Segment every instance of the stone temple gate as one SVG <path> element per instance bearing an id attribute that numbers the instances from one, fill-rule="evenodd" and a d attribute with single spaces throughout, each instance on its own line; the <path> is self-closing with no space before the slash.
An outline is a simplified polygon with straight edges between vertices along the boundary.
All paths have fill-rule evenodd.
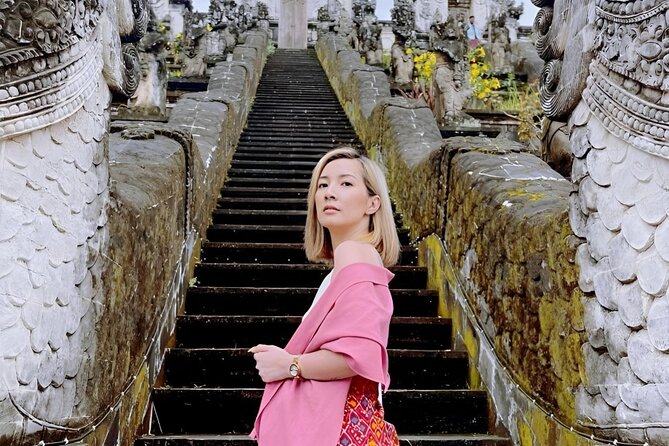
<path id="1" fill-rule="evenodd" d="M 289 49 L 306 49 L 307 45 L 307 0 L 280 0 L 279 26 L 278 31 L 279 35 L 278 40 L 278 47 Z"/>

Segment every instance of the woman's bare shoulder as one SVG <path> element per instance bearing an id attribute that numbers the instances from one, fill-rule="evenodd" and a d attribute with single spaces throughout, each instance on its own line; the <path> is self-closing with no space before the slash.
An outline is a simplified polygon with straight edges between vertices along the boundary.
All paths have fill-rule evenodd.
<path id="1" fill-rule="evenodd" d="M 337 271 L 346 266 L 356 263 L 368 263 L 377 266 L 383 266 L 382 260 L 379 254 L 371 244 L 363 242 L 348 240 L 349 241 L 342 242 L 336 249 L 334 253 L 334 270 Z"/>

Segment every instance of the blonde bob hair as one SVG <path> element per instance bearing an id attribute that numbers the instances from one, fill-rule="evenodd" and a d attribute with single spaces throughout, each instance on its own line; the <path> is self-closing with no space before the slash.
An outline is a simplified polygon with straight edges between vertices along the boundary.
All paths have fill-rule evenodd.
<path id="1" fill-rule="evenodd" d="M 315 199 L 319 179 L 325 166 L 336 159 L 357 159 L 362 168 L 364 183 L 370 196 L 380 196 L 380 207 L 374 214 L 370 215 L 369 232 L 361 241 L 367 242 L 374 246 L 379 253 L 383 262 L 386 267 L 395 265 L 398 261 L 400 246 L 384 173 L 376 162 L 362 155 L 352 147 L 340 147 L 327 152 L 319 161 L 313 171 L 308 193 L 308 205 L 304 241 L 305 250 L 308 259 L 313 262 L 331 263 L 334 254 L 329 231 L 321 225 L 318 220 Z"/>

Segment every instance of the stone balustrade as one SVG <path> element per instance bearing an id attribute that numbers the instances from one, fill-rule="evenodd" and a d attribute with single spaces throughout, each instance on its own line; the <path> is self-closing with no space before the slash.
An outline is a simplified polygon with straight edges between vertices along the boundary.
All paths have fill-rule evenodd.
<path id="1" fill-rule="evenodd" d="M 440 315 L 453 318 L 456 345 L 467 349 L 476 371 L 470 378 L 471 385 L 476 388 L 482 380 L 494 399 L 497 417 L 509 430 L 515 444 L 530 445 L 567 444 L 592 444 L 589 439 L 572 431 L 569 426 L 578 429 L 575 390 L 583 385 L 584 358 L 580 348 L 586 338 L 583 319 L 583 297 L 578 287 L 578 270 L 574 262 L 576 241 L 569 226 L 568 201 L 573 185 L 520 144 L 509 140 L 480 137 L 442 138 L 432 112 L 423 101 L 390 96 L 387 82 L 353 57 L 343 41 L 332 35 L 318 41 L 317 52 L 338 96 L 370 154 L 386 167 L 389 186 L 397 208 L 421 250 L 421 263 L 430 266 L 430 284 L 441 291 Z"/>
<path id="2" fill-rule="evenodd" d="M 108 220 L 110 239 L 108 269 L 103 275 L 107 295 L 96 330 L 99 369 L 93 372 L 90 387 L 95 393 L 79 397 L 104 400 L 110 413 L 90 414 L 96 420 L 95 431 L 88 429 L 69 438 L 78 437 L 87 444 L 104 444 L 108 436 L 120 432 L 121 444 L 129 446 L 139 426 L 143 423 L 151 390 L 158 377 L 165 347 L 169 345 L 188 282 L 199 240 L 209 224 L 209 220 L 257 87 L 266 56 L 267 38 L 264 32 L 250 32 L 245 44 L 235 47 L 232 61 L 219 63 L 213 68 L 207 91 L 183 95 L 175 104 L 168 123 L 116 121 L 112 123 L 109 148 L 112 205 Z"/>

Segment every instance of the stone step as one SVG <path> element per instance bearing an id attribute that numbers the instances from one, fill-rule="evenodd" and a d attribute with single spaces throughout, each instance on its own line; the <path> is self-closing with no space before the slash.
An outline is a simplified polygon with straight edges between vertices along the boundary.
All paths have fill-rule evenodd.
<path id="1" fill-rule="evenodd" d="M 311 86 L 300 85 L 288 83 L 263 85 L 263 89 L 259 88 L 256 95 L 256 98 L 263 99 L 273 99 L 280 97 L 290 96 L 292 102 L 293 98 L 300 99 L 306 98 L 317 101 L 324 98 L 323 92 L 329 90 L 329 84 L 326 82 L 317 82 Z M 332 99 L 326 97 L 326 99 Z"/>
<path id="2" fill-rule="evenodd" d="M 285 226 L 275 225 L 271 226 L 261 225 L 241 225 L 211 224 L 207 230 L 206 237 L 208 241 L 254 242 L 259 243 L 267 242 L 272 243 L 279 241 L 286 243 L 299 243 L 303 242 L 304 230 L 304 225 L 293 225 Z M 407 229 L 401 227 L 398 231 L 400 243 L 405 244 L 409 244 L 409 233 Z"/>
<path id="3" fill-rule="evenodd" d="M 208 434 L 197 435 L 189 434 L 181 435 L 145 435 L 136 440 L 134 446 L 257 446 L 257 442 L 246 435 L 230 435 Z M 420 436 L 412 435 L 399 435 L 400 446 L 512 446 L 512 442 L 508 439 L 494 435 L 480 434 L 444 434 L 442 435 L 424 435 Z"/>
<path id="4" fill-rule="evenodd" d="M 312 162 L 314 167 L 324 152 L 322 152 L 286 154 L 277 154 L 264 152 L 247 152 L 239 151 L 241 152 L 236 152 L 233 159 L 236 161 L 263 161 L 282 162 L 287 161 Z"/>
<path id="5" fill-rule="evenodd" d="M 308 263 L 302 243 L 250 243 L 216 242 L 202 241 L 200 260 L 204 263 L 210 262 L 217 263 L 290 263 L 294 264 L 301 263 Z M 417 265 L 417 250 L 409 246 L 402 246 L 399 265 Z"/>
<path id="6" fill-rule="evenodd" d="M 284 201 L 272 200 L 272 205 L 263 206 L 262 199 L 248 199 L 248 202 L 234 201 L 219 201 L 219 208 L 212 210 L 213 224 L 219 224 L 240 225 L 244 224 L 251 225 L 264 225 L 268 226 L 285 225 L 305 225 L 307 214 L 305 200 L 298 200 L 291 202 L 288 198 Z M 240 208 L 245 205 L 248 208 Z"/>
<path id="7" fill-rule="evenodd" d="M 246 314 L 274 316 L 288 315 L 295 316 L 303 315 L 311 304 L 318 288 L 300 287 L 267 288 L 231 287 L 198 287 L 188 288 L 184 314 L 191 315 L 242 315 Z M 434 290 L 420 289 L 393 289 L 391 293 L 393 297 L 394 307 L 393 315 L 399 317 L 430 317 L 437 314 L 438 293 Z"/>
<path id="8" fill-rule="evenodd" d="M 328 266 L 320 264 L 261 264 L 239 263 L 200 263 L 195 266 L 194 276 L 195 282 L 198 286 L 253 287 L 318 287 L 330 270 Z M 403 288 L 422 288 L 426 287 L 427 275 L 426 268 L 414 266 L 395 266 L 388 269 L 395 275 L 390 284 L 390 289 Z"/>
<path id="9" fill-rule="evenodd" d="M 358 137 L 345 135 L 339 136 L 322 134 L 318 136 L 301 135 L 297 136 L 293 135 L 288 140 L 285 135 L 281 134 L 267 135 L 258 135 L 256 136 L 244 134 L 240 137 L 240 143 L 245 142 L 252 142 L 257 145 L 260 145 L 264 143 L 271 143 L 275 144 L 280 143 L 292 144 L 305 143 L 309 144 L 316 143 L 331 143 L 356 142 Z"/>
<path id="10" fill-rule="evenodd" d="M 306 191 L 308 188 L 310 182 L 310 178 L 269 178 L 269 177 L 260 179 L 256 178 L 251 178 L 240 177 L 236 178 L 227 178 L 223 190 L 224 191 L 229 187 L 247 187 L 260 188 L 285 189 L 291 189 L 300 188 Z"/>
<path id="11" fill-rule="evenodd" d="M 176 332 L 176 346 L 180 348 L 248 348 L 261 343 L 266 344 L 285 345 L 301 320 L 301 316 L 246 316 L 242 315 L 226 316 L 198 315 L 182 315 L 177 317 Z M 449 319 L 434 317 L 393 317 L 391 321 L 388 348 L 429 350 L 450 349 L 450 337 L 451 323 Z"/>
<path id="12" fill-rule="evenodd" d="M 237 178 L 241 177 L 246 178 L 284 178 L 293 179 L 297 178 L 306 179 L 310 179 L 312 173 L 312 169 L 304 168 L 306 169 L 267 169 L 263 168 L 251 169 L 237 168 L 233 167 L 228 170 L 228 178 Z"/>
<path id="13" fill-rule="evenodd" d="M 154 409 L 151 432 L 165 434 L 214 434 L 246 434 L 250 432 L 259 406 L 262 390 L 258 388 L 220 389 L 203 388 L 156 388 L 153 393 Z M 471 390 L 395 390 L 391 389 L 383 395 L 386 419 L 395 425 L 398 432 L 404 435 L 482 433 L 487 432 L 487 404 L 485 391 Z"/>
<path id="14" fill-rule="evenodd" d="M 252 242 L 259 243 L 273 243 L 279 241 L 285 243 L 299 243 L 303 242 L 304 230 L 304 225 L 284 226 L 274 226 L 256 225 L 258 226 L 241 225 L 211 224 L 207 230 L 206 237 L 208 241 Z"/>
<path id="15" fill-rule="evenodd" d="M 286 199 L 299 198 L 306 201 L 308 191 L 307 187 L 297 188 L 287 188 L 259 187 L 254 187 L 234 186 L 226 185 L 221 192 L 221 198 L 263 198 Z"/>
<path id="16" fill-rule="evenodd" d="M 264 138 L 280 136 L 283 138 L 301 137 L 317 136 L 318 138 L 325 137 L 341 139 L 346 138 L 350 140 L 354 140 L 358 137 L 352 130 L 313 128 L 306 127 L 296 128 L 287 128 L 284 126 L 275 126 L 270 123 L 261 129 L 257 128 L 249 128 L 243 134 L 249 138 Z"/>
<path id="17" fill-rule="evenodd" d="M 288 116 L 299 119 L 302 116 L 308 115 L 313 117 L 317 116 L 346 117 L 346 115 L 343 110 L 332 107 L 325 106 L 321 107 L 315 106 L 296 106 L 291 104 L 285 107 L 258 107 L 251 110 L 249 114 L 249 119 L 264 119 L 265 117 L 276 116 Z"/>
<path id="18" fill-rule="evenodd" d="M 346 133 L 354 131 L 348 121 L 342 119 L 338 120 L 303 120 L 299 122 L 292 120 L 281 120 L 275 119 L 270 122 L 256 123 L 249 123 L 246 128 L 245 131 L 265 130 L 269 128 L 277 130 L 299 130 L 306 129 L 322 131 L 328 133 L 337 132 L 341 131 Z"/>
<path id="19" fill-rule="evenodd" d="M 327 151 L 340 145 L 358 145 L 352 143 L 348 140 L 340 141 L 335 139 L 334 143 L 332 140 L 324 141 L 302 140 L 290 140 L 281 141 L 240 141 L 237 149 L 243 152 L 253 150 L 265 152 L 280 153 L 291 149 L 298 152 L 307 153 L 310 149 L 314 152 L 323 154 Z"/>
<path id="20" fill-rule="evenodd" d="M 305 170 L 312 171 L 316 164 L 313 160 L 302 161 L 296 160 L 281 160 L 281 156 L 274 159 L 268 160 L 252 160 L 233 158 L 230 167 L 234 169 L 258 169 L 269 170 L 276 169 L 279 165 L 283 171 L 285 169 L 290 170 Z"/>
<path id="21" fill-rule="evenodd" d="M 263 383 L 257 373 L 253 356 L 244 348 L 174 348 L 167 351 L 165 359 L 165 385 L 170 387 L 225 388 L 234 388 L 263 387 Z M 449 351 L 417 350 L 402 350 L 388 349 L 389 360 L 392 365 L 391 384 L 393 389 L 412 389 L 416 390 L 445 389 L 465 389 L 467 385 L 468 361 L 466 353 Z"/>
<path id="22" fill-rule="evenodd" d="M 216 224 L 229 224 L 274 225 L 297 225 L 305 223 L 307 214 L 306 210 L 276 209 L 267 210 L 231 209 L 215 209 L 213 212 L 213 222 Z M 281 206 L 278 202 L 276 207 Z M 284 206 L 289 207 L 290 203 Z"/>
<path id="23" fill-rule="evenodd" d="M 307 98 L 317 102 L 320 100 L 337 100 L 329 87 L 330 86 L 328 82 L 319 81 L 315 79 L 315 84 L 311 86 L 299 85 L 293 83 L 269 84 L 264 85 L 262 89 L 259 89 L 255 97 L 259 99 L 272 100 L 278 97 L 284 99 L 289 94 L 291 101 Z M 323 93 L 331 93 L 326 95 Z"/>
<path id="24" fill-rule="evenodd" d="M 258 112 L 259 115 L 267 113 L 275 116 L 278 115 L 289 115 L 298 116 L 307 114 L 312 115 L 326 114 L 330 116 L 336 116 L 341 113 L 339 104 L 325 103 L 321 103 L 319 104 L 309 99 L 309 100 L 299 102 L 281 103 L 276 101 L 272 102 L 266 101 L 262 104 L 263 100 L 252 105 L 263 106 L 261 111 Z M 254 107 L 254 110 L 261 110 L 259 109 Z M 255 118 L 256 113 L 252 114 Z"/>
<path id="25" fill-rule="evenodd" d="M 195 286 L 188 287 L 183 314 L 177 316 L 173 347 L 166 354 L 161 375 L 165 386 L 153 390 L 150 433 L 137 439 L 134 446 L 251 446 L 257 444 L 247 437 L 258 409 L 262 386 L 247 348 L 259 343 L 285 345 L 312 302 L 318 286 L 330 267 L 306 262 L 303 240 L 307 190 L 314 165 L 326 151 L 341 145 L 362 147 L 312 50 L 277 50 L 267 62 L 250 112 L 204 240 L 194 272 Z M 387 420 L 397 426 L 402 446 L 511 446 L 510 440 L 488 434 L 488 402 L 486 392 L 467 390 L 468 360 L 466 353 L 451 351 L 452 321 L 438 317 L 438 291 L 426 289 L 427 269 L 417 267 L 417 250 L 411 247 L 408 230 L 398 224 L 403 251 L 400 265 L 391 269 L 396 275 L 390 284 L 394 309 L 389 338 L 391 389 L 383 397 Z"/>
<path id="26" fill-rule="evenodd" d="M 297 210 L 304 211 L 306 216 L 307 203 L 305 199 L 301 198 L 279 198 L 271 196 L 271 197 L 248 198 L 220 197 L 217 202 L 217 208 L 213 211 L 217 212 L 225 209 L 229 210 L 234 209 L 253 210 L 257 211 L 264 210 L 268 211 L 273 210 Z"/>

